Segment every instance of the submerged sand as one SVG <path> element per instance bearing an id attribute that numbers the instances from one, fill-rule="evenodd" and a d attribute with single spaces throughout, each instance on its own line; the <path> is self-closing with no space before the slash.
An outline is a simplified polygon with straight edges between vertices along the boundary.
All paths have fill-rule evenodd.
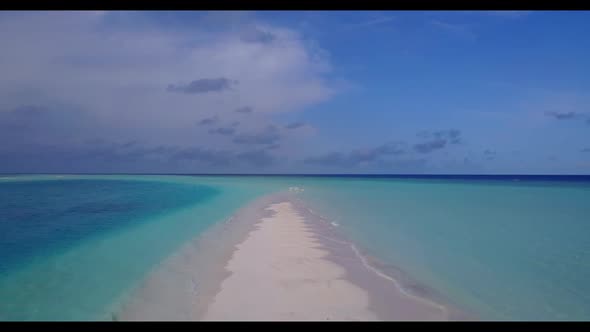
<path id="1" fill-rule="evenodd" d="M 203 320 L 376 320 L 377 316 L 368 309 L 368 293 L 345 279 L 345 269 L 325 259 L 328 253 L 322 249 L 310 230 L 304 223 L 302 217 L 295 212 L 291 203 L 283 202 L 271 205 L 268 209 L 275 212 L 274 216 L 262 220 L 244 242 L 240 244 L 226 267 L 232 274 L 222 283 L 221 290 L 216 296 L 204 315 Z"/>
<path id="2" fill-rule="evenodd" d="M 320 220 L 293 193 L 279 193 L 257 200 L 239 211 L 229 220 L 221 224 L 214 233 L 186 246 L 153 273 L 135 293 L 130 301 L 117 315 L 117 319 L 128 320 L 282 321 L 325 320 L 345 321 L 402 320 L 429 320 L 470 319 L 461 313 L 423 297 L 419 297 L 406 291 L 397 280 L 370 265 L 367 257 L 362 256 L 355 246 L 339 237 L 333 224 Z"/>
<path id="3" fill-rule="evenodd" d="M 262 219 L 248 236 L 237 248 L 225 269 L 232 274 L 221 283 L 221 289 L 210 304 L 201 319 L 206 320 L 358 320 L 362 321 L 383 320 L 446 320 L 450 318 L 446 308 L 433 302 L 413 296 L 403 291 L 395 280 L 371 267 L 353 246 L 321 231 L 321 225 L 310 223 L 311 215 L 305 212 L 304 207 L 293 200 L 286 200 L 267 207 L 274 215 Z"/>

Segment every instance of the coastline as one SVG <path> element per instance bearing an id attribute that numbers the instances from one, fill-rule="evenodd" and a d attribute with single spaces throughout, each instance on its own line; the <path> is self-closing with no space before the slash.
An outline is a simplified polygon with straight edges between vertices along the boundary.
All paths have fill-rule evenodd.
<path id="1" fill-rule="evenodd" d="M 414 285 L 419 292 L 408 292 L 398 280 L 375 266 L 374 262 L 338 232 L 336 225 L 314 214 L 294 193 L 280 192 L 259 198 L 237 211 L 229 220 L 216 224 L 213 228 L 192 241 L 156 268 L 132 294 L 127 302 L 112 318 L 118 320 L 321 320 L 327 319 L 336 320 L 468 320 L 473 319 L 463 312 L 429 298 L 428 288 Z M 302 272 L 297 281 L 291 277 L 286 282 L 285 275 L 267 268 L 278 262 L 286 268 L 290 277 L 296 272 Z M 254 297 L 263 302 L 254 313 L 243 306 L 238 310 L 237 303 L 252 303 Z M 313 294 L 323 292 L 327 296 L 320 296 L 321 302 L 314 298 L 302 299 L 296 295 L 306 289 Z M 267 282 L 254 287 L 256 281 L 251 274 L 253 269 L 268 272 L 258 276 Z M 283 241 L 294 247 L 290 252 L 285 246 L 278 248 Z M 276 223 L 288 220 L 289 224 L 279 229 Z M 290 314 L 281 313 L 281 304 Z M 234 292 L 240 287 L 248 292 Z M 274 218 L 282 211 L 281 220 Z M 281 234 L 278 242 L 275 234 Z M 327 316 L 322 311 L 329 311 Z"/>
<path id="2" fill-rule="evenodd" d="M 225 268 L 226 263 L 232 256 L 237 246 L 248 234 L 260 219 L 271 214 L 263 208 L 277 201 L 277 196 L 273 194 L 262 196 L 248 203 L 236 211 L 228 219 L 218 222 L 203 233 L 198 235 L 187 243 L 157 266 L 132 290 L 125 297 L 122 303 L 111 309 L 112 320 L 133 321 L 189 321 L 196 320 L 206 308 L 214 295 L 219 291 L 221 282 L 231 274 Z"/>
<path id="3" fill-rule="evenodd" d="M 376 313 L 380 320 L 419 320 L 437 320 L 468 321 L 477 320 L 476 315 L 453 305 L 445 298 L 429 286 L 417 281 L 398 267 L 384 262 L 375 257 L 371 256 L 361 247 L 340 231 L 337 224 L 317 214 L 309 208 L 305 202 L 297 197 L 292 197 L 291 201 L 304 217 L 305 222 L 311 227 L 321 246 L 328 251 L 326 259 L 343 267 L 346 271 L 345 277 L 353 283 L 363 288 L 369 295 L 369 308 Z"/>

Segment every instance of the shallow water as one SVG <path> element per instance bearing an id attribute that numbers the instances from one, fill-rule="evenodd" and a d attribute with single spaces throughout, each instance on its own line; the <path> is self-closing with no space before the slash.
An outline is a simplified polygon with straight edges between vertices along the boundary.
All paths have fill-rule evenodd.
<path id="1" fill-rule="evenodd" d="M 342 181 L 332 179 L 307 184 L 303 195 L 314 208 L 340 225 L 346 233 L 375 256 L 399 267 L 420 281 L 435 288 L 455 304 L 473 311 L 483 319 L 508 320 L 586 320 L 590 318 L 590 253 L 590 185 L 586 183 L 566 183 L 494 181 L 443 181 L 377 179 Z"/>
<path id="2" fill-rule="evenodd" d="M 589 238 L 590 184 L 582 181 L 555 182 L 540 180 L 416 179 L 330 177 L 180 176 L 48 176 L 5 176 L 0 179 L 0 320 L 109 320 L 146 276 L 164 260 L 215 224 L 228 218 L 240 207 L 265 194 L 297 186 L 305 189 L 300 195 L 316 212 L 324 216 L 368 253 L 385 263 L 395 265 L 413 278 L 433 288 L 458 307 L 467 308 L 483 319 L 518 320 L 586 320 L 590 318 L 590 243 Z"/>
<path id="3" fill-rule="evenodd" d="M 0 183 L 1 204 L 0 216 L 2 231 L 0 241 L 1 254 L 0 287 L 0 320 L 85 320 L 110 319 L 124 298 L 145 276 L 150 270 L 184 243 L 202 232 L 218 221 L 228 217 L 231 212 L 267 190 L 264 186 L 254 186 L 235 183 L 229 187 L 223 180 L 209 183 L 204 179 L 196 182 L 193 178 L 139 177 L 73 177 L 36 180 L 27 178 L 20 181 Z"/>

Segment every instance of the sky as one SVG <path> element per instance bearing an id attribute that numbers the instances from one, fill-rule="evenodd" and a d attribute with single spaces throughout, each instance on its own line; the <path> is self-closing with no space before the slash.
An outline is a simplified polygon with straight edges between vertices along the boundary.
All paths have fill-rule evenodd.
<path id="1" fill-rule="evenodd" d="M 114 12 L 90 11 L 0 12 L 0 173 L 241 173 L 490 174 L 590 174 L 590 18 L 588 11 L 326 11 Z"/>

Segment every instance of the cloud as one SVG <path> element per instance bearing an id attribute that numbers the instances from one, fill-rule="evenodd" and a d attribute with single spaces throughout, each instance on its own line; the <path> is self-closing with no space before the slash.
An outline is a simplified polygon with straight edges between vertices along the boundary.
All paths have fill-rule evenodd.
<path id="1" fill-rule="evenodd" d="M 234 135 L 235 131 L 235 128 L 231 127 L 218 127 L 220 128 L 210 129 L 208 132 L 211 134 L 217 134 L 225 136 L 230 136 Z"/>
<path id="2" fill-rule="evenodd" d="M 208 125 L 216 123 L 218 120 L 218 116 L 214 116 L 212 117 L 204 118 L 197 123 L 200 125 Z"/>
<path id="3" fill-rule="evenodd" d="M 580 152 L 590 152 L 590 146 L 589 148 L 585 148 L 580 150 Z"/>
<path id="4" fill-rule="evenodd" d="M 295 29 L 250 15 L 222 13 L 190 14 L 191 20 L 175 19 L 181 13 L 170 13 L 168 18 L 140 12 L 102 12 L 48 12 L 2 13 L 0 20 L 0 47 L 2 51 L 0 90 L 0 147 L 15 157 L 21 156 L 23 162 L 32 160 L 27 156 L 39 154 L 56 165 L 61 163 L 60 156 L 82 155 L 82 151 L 95 151 L 88 147 L 80 147 L 81 142 L 94 139 L 116 142 L 142 141 L 146 146 L 172 146 L 179 151 L 200 145 L 202 151 L 231 151 L 232 155 L 248 150 L 248 144 L 267 141 L 276 144 L 276 153 L 284 154 L 300 143 L 295 140 L 280 141 L 281 131 L 247 134 L 254 128 L 270 123 L 278 113 L 297 112 L 331 99 L 339 90 L 333 83 L 338 75 L 332 72 L 330 57 L 320 44 Z M 103 147 L 95 153 L 116 160 L 107 167 L 118 168 L 117 162 L 136 165 L 131 161 L 115 158 L 123 154 L 123 147 Z M 236 128 L 237 146 L 229 139 L 211 139 L 209 130 L 228 125 Z M 74 172 L 91 164 L 79 161 L 63 166 Z M 245 107 L 255 110 L 256 116 L 245 116 L 236 110 Z M 150 153 L 150 157 L 165 159 L 164 154 Z M 55 156 L 42 152 L 41 145 L 48 151 L 55 151 Z M 229 128 L 215 134 L 230 133 Z M 190 170 L 199 171 L 199 167 L 195 166 Z M 170 20 L 175 22 L 173 27 L 168 24 Z M 6 164 L 3 158 L 0 169 Z"/>
<path id="5" fill-rule="evenodd" d="M 232 80 L 225 78 L 206 78 L 195 80 L 187 84 L 181 84 L 177 85 L 171 84 L 167 86 L 167 91 L 172 92 L 176 92 L 188 94 L 199 94 L 211 92 L 219 92 L 231 89 L 232 84 L 238 84 L 238 80 Z"/>
<path id="6" fill-rule="evenodd" d="M 333 152 L 322 155 L 311 157 L 304 159 L 304 163 L 308 164 L 317 165 L 323 165 L 340 167 L 344 167 L 351 166 L 352 164 L 349 158 L 345 154 L 337 152 Z"/>
<path id="7" fill-rule="evenodd" d="M 492 16 L 495 16 L 503 18 L 515 19 L 525 17 L 531 14 L 532 13 L 531 11 L 519 10 L 497 10 L 493 11 L 483 11 L 482 13 Z"/>
<path id="8" fill-rule="evenodd" d="M 190 147 L 192 148 L 177 149 L 171 156 L 172 159 L 177 160 L 193 160 L 197 161 L 201 164 L 204 164 L 210 166 L 226 166 L 230 164 L 232 157 L 232 153 L 228 151 L 223 150 L 219 150 L 197 147 Z"/>
<path id="9" fill-rule="evenodd" d="M 486 160 L 491 160 L 495 159 L 497 152 L 493 150 L 487 149 L 483 151 L 484 156 Z"/>
<path id="10" fill-rule="evenodd" d="M 322 155 L 304 159 L 304 163 L 314 165 L 318 165 L 344 167 L 353 167 L 362 165 L 373 164 L 380 162 L 385 158 L 393 156 L 400 156 L 407 152 L 403 142 L 395 142 L 381 145 L 376 147 L 365 149 L 356 149 L 347 153 L 333 152 Z"/>
<path id="11" fill-rule="evenodd" d="M 180 160 L 193 160 L 208 166 L 226 166 L 238 165 L 258 167 L 266 167 L 274 164 L 276 160 L 275 157 L 265 150 L 258 149 L 239 152 L 223 150 L 205 149 L 197 147 L 185 149 L 174 152 L 173 158 Z"/>
<path id="12" fill-rule="evenodd" d="M 429 23 L 434 26 L 441 30 L 445 31 L 451 34 L 472 40 L 475 40 L 477 36 L 469 27 L 465 25 L 459 24 L 450 23 L 437 20 L 433 20 Z"/>
<path id="13" fill-rule="evenodd" d="M 57 105 L 21 105 L 8 110 L 0 110 L 0 145 L 7 146 L 26 146 L 27 144 L 56 142 L 79 141 L 84 139 L 96 132 L 104 130 L 104 124 L 92 114 L 82 109 L 79 109 Z"/>
<path id="14" fill-rule="evenodd" d="M 549 112 L 545 112 L 546 117 L 547 116 L 552 117 L 558 120 L 566 120 L 576 118 L 581 115 L 579 113 L 571 111 L 565 112 L 547 111 Z"/>
<path id="15" fill-rule="evenodd" d="M 277 127 L 273 125 L 269 125 L 261 131 L 253 133 L 243 133 L 238 135 L 234 138 L 233 142 L 237 144 L 252 144 L 256 145 L 261 144 L 275 144 L 281 139 L 281 135 Z"/>
<path id="16" fill-rule="evenodd" d="M 319 156 L 305 159 L 303 162 L 305 167 L 311 167 L 317 171 L 319 169 L 329 172 L 337 172 L 348 173 L 352 172 L 375 173 L 387 174 L 396 173 L 421 173 L 426 170 L 427 160 L 423 158 L 402 157 L 393 159 L 377 159 L 370 162 L 356 162 L 346 155 L 346 154 L 335 152 Z"/>
<path id="17" fill-rule="evenodd" d="M 244 106 L 246 107 L 241 107 L 236 109 L 234 112 L 239 113 L 245 114 L 254 112 L 252 111 L 254 110 L 250 107 Z"/>
<path id="18" fill-rule="evenodd" d="M 460 144 L 461 142 L 461 131 L 456 129 L 449 129 L 451 130 L 447 130 L 435 131 L 433 134 L 434 137 L 438 139 L 443 139 L 447 140 L 450 144 Z"/>
<path id="19" fill-rule="evenodd" d="M 252 165 L 258 167 L 266 167 L 271 165 L 275 162 L 275 158 L 266 150 L 254 150 L 240 153 L 236 155 L 237 160 L 247 163 L 248 165 Z"/>
<path id="20" fill-rule="evenodd" d="M 285 126 L 286 129 L 296 129 L 302 127 L 306 125 L 306 123 L 300 122 L 293 122 L 295 123 L 291 123 Z"/>
<path id="21" fill-rule="evenodd" d="M 372 26 L 381 25 L 392 21 L 396 18 L 393 16 L 386 16 L 384 17 L 383 17 L 371 19 L 361 22 L 349 25 L 348 28 L 351 29 L 355 29 Z"/>
<path id="22" fill-rule="evenodd" d="M 243 30 L 240 36 L 241 40 L 248 43 L 258 43 L 267 44 L 272 42 L 277 38 L 270 32 L 264 31 L 255 26 L 249 26 Z"/>
<path id="23" fill-rule="evenodd" d="M 414 150 L 419 153 L 428 153 L 445 148 L 449 144 L 460 144 L 462 141 L 461 135 L 461 131 L 456 129 L 452 129 L 448 130 L 442 130 L 431 132 L 427 131 L 418 133 L 417 136 L 428 140 L 425 142 L 418 143 L 414 145 Z"/>
<path id="24" fill-rule="evenodd" d="M 67 172 L 74 169 L 78 172 L 116 172 L 157 171 L 166 170 L 161 166 L 166 166 L 170 155 L 175 152 L 178 148 L 162 146 L 148 147 L 136 142 L 117 143 L 113 142 L 103 142 L 99 140 L 89 140 L 87 143 L 67 146 L 42 143 L 27 144 L 19 148 L 12 146 L 0 146 L 0 158 L 4 161 L 0 168 L 3 172 Z"/>
<path id="25" fill-rule="evenodd" d="M 420 153 L 429 153 L 433 151 L 441 149 L 445 147 L 447 143 L 447 140 L 443 139 L 436 139 L 434 140 L 422 143 L 415 144 L 414 147 L 415 150 Z"/>

